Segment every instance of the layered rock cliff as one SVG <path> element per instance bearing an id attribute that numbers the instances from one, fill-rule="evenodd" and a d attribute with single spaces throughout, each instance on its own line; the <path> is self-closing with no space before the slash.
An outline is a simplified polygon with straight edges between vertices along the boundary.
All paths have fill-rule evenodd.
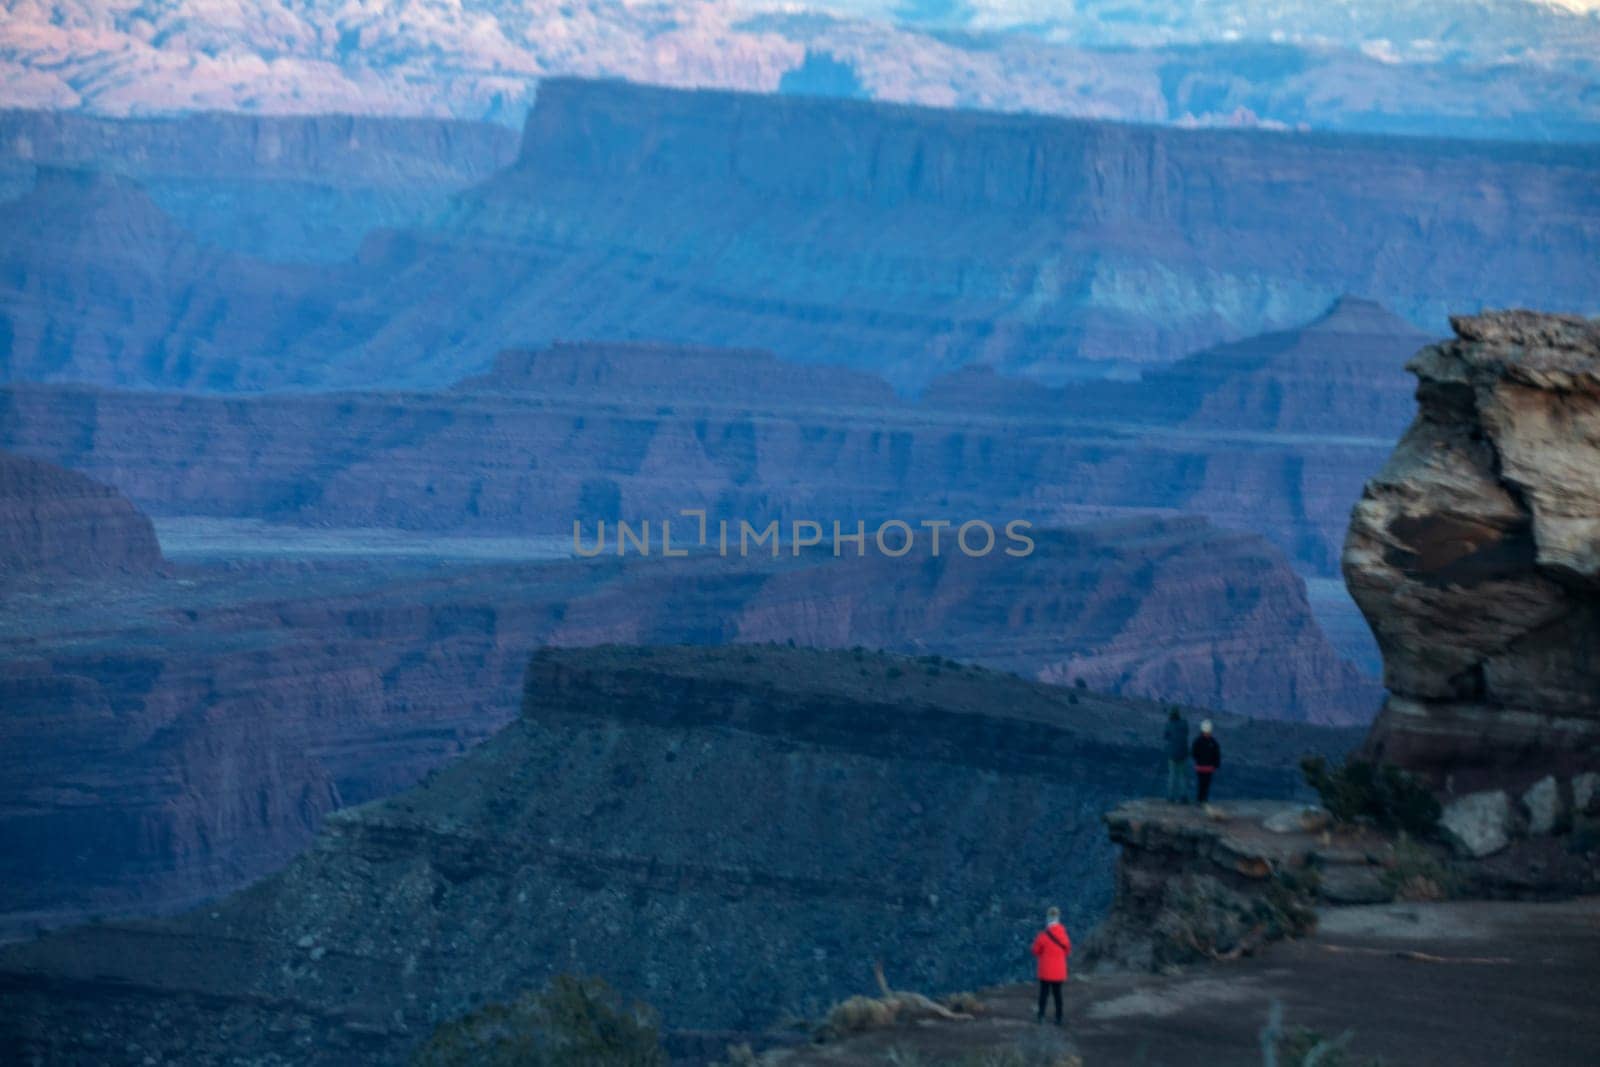
<path id="1" fill-rule="evenodd" d="M 103 924 L 0 950 L 0 1036 L 8 1046 L 58 1062 L 120 1062 L 181 1052 L 189 1063 L 276 1055 L 304 1063 L 397 1062 L 437 1023 L 487 999 L 503 999 L 561 972 L 597 973 L 659 1007 L 672 1028 L 763 1028 L 786 1012 L 813 1014 L 841 995 L 868 988 L 874 958 L 909 987 L 962 988 L 1010 976 L 1041 899 L 1060 899 L 1074 923 L 1102 907 L 1109 892 L 1109 851 L 1093 815 L 1113 799 L 1142 790 L 1151 773 L 1146 738 L 1160 731 L 1161 710 L 965 668 L 877 656 L 764 647 L 709 650 L 608 648 L 540 653 L 528 670 L 520 719 L 410 792 L 331 816 L 315 846 L 283 872 L 244 892 L 170 921 Z M 1340 748 L 1339 737 L 1279 724 L 1229 722 L 1235 789 L 1274 794 L 1294 787 L 1288 764 L 1303 746 Z"/>
<path id="2" fill-rule="evenodd" d="M 1519 159 L 1461 144 L 1180 131 L 786 98 L 552 80 L 542 85 L 517 165 L 471 194 L 438 239 L 493 248 L 513 273 L 462 294 L 503 336 L 571 336 L 576 315 L 637 335 L 770 348 L 787 357 L 878 368 L 899 385 L 915 385 L 957 365 L 978 361 L 1053 379 L 1122 361 L 1155 362 L 1315 314 L 1341 293 L 1382 294 L 1402 315 L 1442 325 L 1443 307 L 1506 301 L 1582 307 L 1595 291 L 1595 267 L 1557 213 L 1595 214 L 1592 153 L 1553 155 L 1546 148 Z M 1540 219 L 1529 231 L 1448 191 L 1485 181 Z M 518 272 L 510 242 L 567 256 L 558 271 Z M 399 285 L 421 286 L 427 265 L 411 256 Z M 418 314 L 451 315 L 417 288 Z M 1490 270 L 1488 251 L 1518 262 L 1516 271 Z"/>
<path id="3" fill-rule="evenodd" d="M 1344 557 L 1345 575 L 1383 650 L 1389 698 L 1368 742 L 1369 752 L 1463 793 L 1485 783 L 1519 788 L 1553 773 L 1552 789 L 1575 772 L 1600 768 L 1600 321 L 1499 311 L 1454 320 L 1456 338 L 1424 350 L 1409 365 L 1418 378 L 1419 415 L 1382 471 L 1370 482 L 1353 515 Z"/>
<path id="4" fill-rule="evenodd" d="M 204 515 L 343 526 L 377 525 L 480 533 L 569 533 L 572 520 L 663 518 L 694 506 L 729 518 L 852 520 L 956 513 L 1007 514 L 1053 525 L 1128 514 L 1187 512 L 1264 535 L 1308 571 L 1332 572 L 1352 501 L 1391 447 L 1394 420 L 1412 401 L 1382 368 L 1386 355 L 1411 341 L 1386 332 L 1396 320 L 1374 311 L 1372 327 L 1346 305 L 1303 331 L 1240 346 L 1239 358 L 1199 357 L 1184 389 L 1153 382 L 1058 391 L 972 371 L 914 403 L 896 399 L 875 375 L 777 361 L 770 354 L 674 346 L 574 343 L 501 353 L 493 369 L 445 393 L 348 393 L 225 399 L 145 392 L 0 387 L 0 444 L 112 479 L 151 513 Z M 154 313 L 150 302 L 130 300 L 140 322 L 115 322 L 120 344 L 145 343 L 174 321 Z M 261 365 L 213 351 L 216 380 L 255 381 Z M 226 304 L 205 319 L 242 335 L 261 325 L 249 312 Z M 1317 382 L 1334 367 L 1363 386 L 1336 392 Z"/>
<path id="5" fill-rule="evenodd" d="M 372 233 L 354 263 L 301 269 L 260 303 L 269 320 L 241 340 L 197 314 L 163 334 L 165 360 L 143 367 L 134 353 L 115 369 L 77 350 L 121 299 L 88 283 L 116 269 L 93 244 L 40 243 L 21 259 L 25 276 L 48 266 L 63 304 L 15 303 L 13 332 L 50 339 L 37 364 L 78 381 L 231 389 L 306 382 L 327 386 L 442 385 L 483 370 L 505 344 L 538 345 L 569 337 L 641 338 L 770 350 L 781 357 L 879 370 L 899 387 L 916 387 L 962 364 L 984 363 L 1058 382 L 1172 360 L 1206 346 L 1309 319 L 1342 293 L 1383 297 L 1406 319 L 1441 328 L 1445 308 L 1505 303 L 1586 309 L 1600 281 L 1585 235 L 1600 213 L 1596 148 L 1171 129 L 738 93 L 692 92 L 556 78 L 542 84 L 515 164 L 457 197 L 440 215 Z M 275 369 L 277 379 L 217 380 L 208 373 L 208 355 L 219 349 Z M 161 301 L 175 306 L 211 295 L 213 279 L 174 274 Z M 73 206 L 33 205 L 46 224 L 69 220 Z M 12 380 L 40 374 L 13 361 Z M 6 304 L 9 271 L 0 275 L 0 308 Z M 441 154 L 462 147 L 440 136 Z"/>
<path id="6" fill-rule="evenodd" d="M 73 576 L 153 573 L 162 563 L 162 554 L 151 522 L 113 488 L 48 463 L 0 451 L 0 585 Z"/>

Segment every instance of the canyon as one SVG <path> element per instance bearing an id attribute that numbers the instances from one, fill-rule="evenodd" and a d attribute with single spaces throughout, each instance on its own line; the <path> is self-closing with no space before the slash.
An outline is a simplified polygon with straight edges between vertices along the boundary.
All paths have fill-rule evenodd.
<path id="1" fill-rule="evenodd" d="M 916 402 L 895 396 L 882 379 L 862 371 L 788 363 L 764 352 L 583 341 L 501 352 L 488 370 L 440 391 L 304 393 L 235 397 L 29 384 L 0 385 L 0 446 L 113 482 L 151 515 L 254 519 L 297 525 L 392 527 L 483 535 L 570 534 L 573 522 L 674 518 L 682 509 L 703 509 L 714 519 L 842 521 L 1003 516 L 1053 526 L 1124 516 L 1194 514 L 1266 537 L 1308 575 L 1335 574 L 1349 509 L 1413 409 L 1408 380 L 1396 370 L 1425 338 L 1371 302 L 1345 299 L 1305 326 L 1196 354 L 1138 383 L 1086 383 L 1066 390 L 970 369 L 938 381 Z M 254 365 L 220 349 L 214 356 L 227 375 L 251 375 Z"/>
<path id="2" fill-rule="evenodd" d="M 401 1062 L 433 1025 L 487 999 L 505 999 L 561 970 L 601 974 L 662 1009 L 671 1027 L 721 1033 L 763 1029 L 785 1012 L 812 1014 L 868 981 L 872 958 L 921 988 L 968 988 L 1014 972 L 1014 944 L 1031 925 L 1042 887 L 1059 887 L 1073 923 L 1095 912 L 1109 893 L 1110 851 L 1091 814 L 1146 783 L 1162 709 L 943 662 L 767 646 L 706 649 L 611 647 L 540 651 L 527 670 L 521 714 L 495 736 L 405 793 L 330 815 L 315 845 L 283 871 L 247 890 L 172 919 L 102 923 L 0 949 L 0 1034 L 10 1046 L 60 1062 L 120 1062 L 180 1054 L 189 1062 L 280 1056 L 303 1062 Z M 1304 748 L 1341 752 L 1351 733 L 1225 717 L 1235 789 L 1274 796 L 1294 791 L 1292 761 Z M 631 922 L 653 931 L 623 960 L 613 945 Z M 729 797 L 767 797 L 767 805 L 728 804 Z"/>
<path id="3" fill-rule="evenodd" d="M 10 202 L 0 281 L 0 366 L 6 379 L 231 391 L 287 387 L 441 387 L 488 369 L 498 351 L 571 339 L 643 340 L 768 350 L 787 360 L 872 369 L 906 392 L 971 363 L 1055 384 L 1162 365 L 1200 349 L 1309 320 L 1343 294 L 1375 297 L 1424 330 L 1443 330 L 1446 310 L 1490 304 L 1590 311 L 1600 272 L 1588 251 L 1600 219 L 1593 145 L 1498 144 L 1246 131 L 1179 130 L 812 98 L 683 91 L 571 79 L 544 81 L 513 161 L 487 174 L 504 149 L 494 139 L 419 125 L 387 134 L 425 161 L 425 198 L 464 182 L 418 219 L 398 211 L 348 255 L 349 237 L 304 243 L 313 262 L 292 264 L 248 254 L 252 239 L 208 244 L 135 186 L 57 178 L 50 166 L 81 166 L 81 154 L 57 150 L 31 194 Z M 372 170 L 343 129 L 305 134 L 283 119 L 277 143 L 314 146 L 331 172 Z M 283 237 L 253 241 L 257 252 L 319 229 L 327 211 L 315 197 L 280 196 Z M 203 197 L 191 196 L 185 215 L 198 233 L 247 229 L 225 201 L 209 223 Z M 139 225 L 85 228 L 76 220 L 125 214 Z M 249 369 L 226 371 L 221 352 Z"/>
<path id="4" fill-rule="evenodd" d="M 536 648 L 618 643 L 864 647 L 959 659 L 1101 692 L 1238 710 L 1251 716 L 1346 724 L 1365 722 L 1380 701 L 1379 689 L 1332 650 L 1312 619 L 1302 582 L 1268 545 L 1191 519 L 1126 521 L 1034 534 L 1035 550 L 1027 559 L 920 550 L 903 558 L 814 550 L 797 556 L 561 559 L 522 563 L 449 563 L 428 559 L 176 560 L 156 578 L 61 582 L 0 597 L 0 696 L 8 710 L 0 820 L 3 929 L 12 935 L 90 915 L 164 911 L 232 889 L 281 866 L 305 845 L 326 812 L 394 793 L 474 745 L 511 718 L 526 657 Z"/>
<path id="5" fill-rule="evenodd" d="M 1511 302 L 1596 310 L 1597 148 L 1151 127 L 560 79 L 545 79 L 522 133 L 457 121 L 209 115 L 130 121 L 17 112 L 0 115 L 0 842 L 0 963 L 0 1044 L 52 1062 L 402 1061 L 435 1023 L 568 971 L 598 973 L 663 1009 L 677 1042 L 751 1034 L 866 988 L 874 957 L 907 985 L 942 991 L 1009 977 L 1043 894 L 1062 894 L 1075 926 L 1104 913 L 1117 883 L 1098 814 L 1160 786 L 1159 736 L 1169 703 L 1216 721 L 1228 751 L 1223 800 L 1305 801 L 1300 755 L 1345 756 L 1382 705 L 1362 751 L 1418 773 L 1444 798 L 1449 847 L 1487 857 L 1512 838 L 1590 879 L 1575 828 L 1600 805 L 1595 739 L 1600 440 L 1595 320 L 1522 311 L 1456 317 L 1441 342 L 1445 308 Z M 827 532 L 891 520 L 1031 524 L 1026 556 L 944 549 L 830 548 Z M 1234 863 L 1233 838 L 1283 833 L 1219 816 L 1149 805 L 1112 817 L 1115 841 Z M 696 522 L 816 523 L 821 542 L 724 557 Z M 1321 900 L 1341 905 L 1368 893 L 1398 852 L 1332 862 Z M 1122 865 L 1123 887 L 1146 893 L 1138 927 L 1168 904 L 1166 862 Z M 689 553 L 622 551 L 618 524 L 666 537 Z M 656 933 L 630 968 L 613 949 L 635 918 Z M 1329 841 L 1297 823 L 1294 862 L 1308 864 Z M 1344 599 L 1340 566 L 1378 647 Z M 1532 874 L 1487 883 L 1537 893 Z M 1383 683 L 1358 670 L 1382 649 Z"/>

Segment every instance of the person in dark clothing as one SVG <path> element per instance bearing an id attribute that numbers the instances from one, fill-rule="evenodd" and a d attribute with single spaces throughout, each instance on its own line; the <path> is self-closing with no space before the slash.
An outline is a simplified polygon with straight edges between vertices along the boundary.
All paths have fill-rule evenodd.
<path id="1" fill-rule="evenodd" d="M 1170 711 L 1164 734 L 1167 776 L 1166 797 L 1168 802 L 1183 803 L 1187 800 L 1184 780 L 1186 767 L 1189 756 L 1189 728 L 1179 709 L 1174 705 Z"/>
<path id="2" fill-rule="evenodd" d="M 1213 736 L 1213 725 L 1209 719 L 1202 722 L 1200 736 L 1195 739 L 1191 753 L 1194 761 L 1197 778 L 1197 802 L 1203 804 L 1207 803 L 1213 775 L 1220 765 L 1221 755 L 1220 746 Z"/>
<path id="3" fill-rule="evenodd" d="M 1068 975 L 1068 960 L 1071 950 L 1070 937 L 1060 921 L 1060 910 L 1051 906 L 1047 911 L 1047 923 L 1044 929 L 1036 935 L 1031 949 L 1038 962 L 1036 970 L 1039 982 L 1037 1021 L 1043 1023 L 1047 1000 L 1053 997 L 1056 1025 L 1063 1025 L 1063 987 Z"/>

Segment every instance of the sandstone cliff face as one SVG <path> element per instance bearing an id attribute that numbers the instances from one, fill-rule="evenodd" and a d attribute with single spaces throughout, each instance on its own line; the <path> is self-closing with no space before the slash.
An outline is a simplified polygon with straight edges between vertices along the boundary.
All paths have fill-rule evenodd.
<path id="1" fill-rule="evenodd" d="M 982 671 L 867 655 L 776 648 L 598 649 L 541 652 L 528 670 L 520 719 L 410 792 L 333 815 L 315 846 L 283 872 L 244 892 L 174 920 L 91 927 L 0 950 L 0 1040 L 60 1060 L 123 1061 L 131 1031 L 145 1054 L 187 1045 L 190 1062 L 208 1062 L 224 1027 L 234 1056 L 281 1055 L 302 1063 L 397 1062 L 439 1020 L 566 972 L 594 972 L 658 1006 L 673 1028 L 763 1028 L 784 1013 L 815 1014 L 835 998 L 865 988 L 874 958 L 908 988 L 962 988 L 1010 977 L 1041 899 L 1059 897 L 1077 929 L 1107 901 L 1111 857 L 1094 815 L 1114 799 L 1142 790 L 1151 773 L 1146 737 L 1160 732 L 1160 707 L 1080 695 Z M 1302 746 L 1339 748 L 1339 738 L 1295 726 L 1227 721 L 1235 789 L 1271 794 L 1293 789 L 1292 758 Z"/>
<path id="2" fill-rule="evenodd" d="M 47 463 L 0 451 L 0 584 L 36 579 L 114 574 L 150 574 L 162 564 L 161 552 L 151 522 L 111 487 Z"/>
<path id="3" fill-rule="evenodd" d="M 1516 786 L 1548 774 L 1600 767 L 1600 322 L 1503 311 L 1454 321 L 1457 338 L 1422 351 L 1410 366 L 1418 378 L 1420 415 L 1355 509 L 1344 557 L 1345 574 L 1382 647 L 1390 697 L 1368 744 L 1373 754 L 1464 788 L 1487 779 Z"/>

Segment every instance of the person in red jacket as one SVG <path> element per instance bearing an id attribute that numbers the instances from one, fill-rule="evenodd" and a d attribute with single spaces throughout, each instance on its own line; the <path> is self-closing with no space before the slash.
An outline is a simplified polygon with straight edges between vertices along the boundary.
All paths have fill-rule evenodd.
<path id="1" fill-rule="evenodd" d="M 1047 999 L 1053 997 L 1056 1025 L 1063 1025 L 1063 987 L 1068 975 L 1068 958 L 1071 952 L 1070 937 L 1060 921 L 1060 910 L 1051 906 L 1047 912 L 1047 926 L 1034 938 L 1032 951 L 1037 960 L 1037 974 L 1039 981 L 1039 996 L 1036 1022 L 1043 1022 Z"/>

